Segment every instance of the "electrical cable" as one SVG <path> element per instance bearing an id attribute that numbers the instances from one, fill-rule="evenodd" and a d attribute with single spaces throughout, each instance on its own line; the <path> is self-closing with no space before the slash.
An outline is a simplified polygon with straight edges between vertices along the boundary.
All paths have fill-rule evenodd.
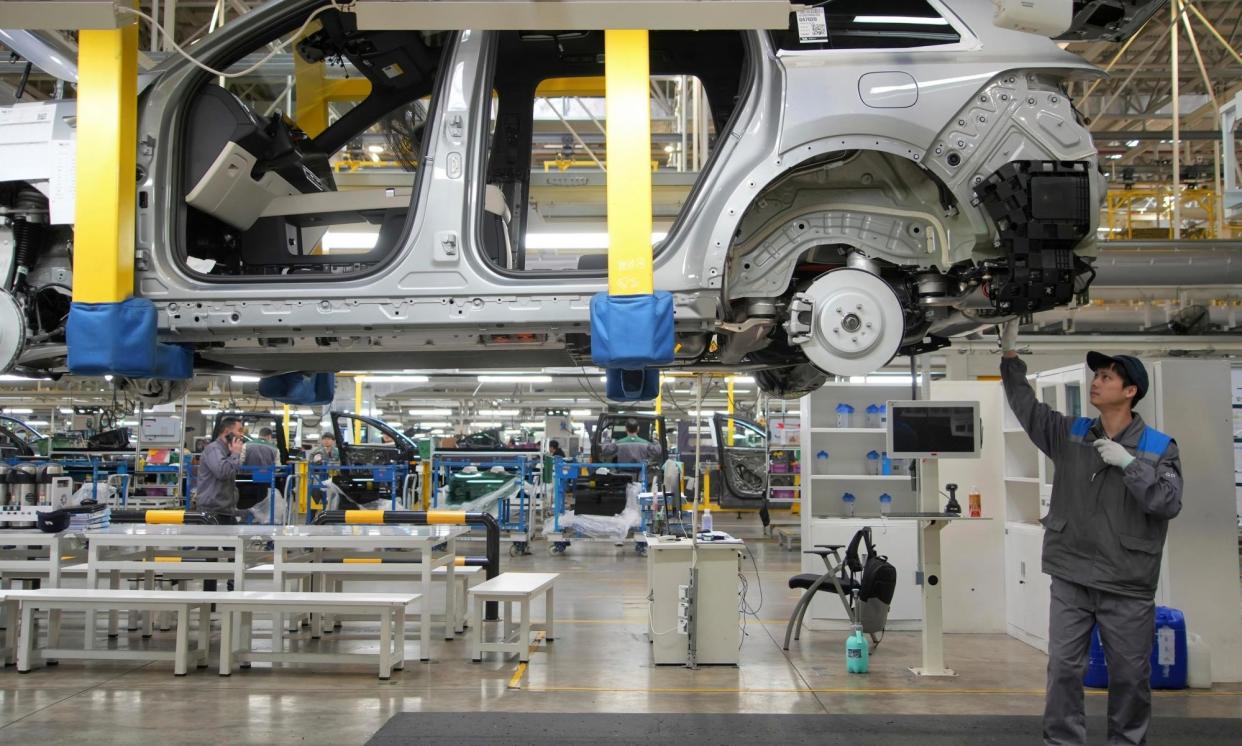
<path id="1" fill-rule="evenodd" d="M 330 10 L 341 12 L 349 12 L 353 7 L 356 1 L 339 2 L 335 0 L 329 0 L 328 4 L 311 13 L 296 32 L 283 41 L 274 44 L 268 54 L 251 66 L 243 70 L 231 73 L 215 69 L 201 62 L 176 43 L 173 36 L 153 17 L 139 9 L 120 4 L 115 6 L 117 10 L 136 16 L 153 25 L 175 52 L 194 65 L 212 75 L 228 79 L 244 77 L 252 74 L 264 65 L 287 46 L 291 40 L 300 38 L 313 21 L 319 16 Z"/>

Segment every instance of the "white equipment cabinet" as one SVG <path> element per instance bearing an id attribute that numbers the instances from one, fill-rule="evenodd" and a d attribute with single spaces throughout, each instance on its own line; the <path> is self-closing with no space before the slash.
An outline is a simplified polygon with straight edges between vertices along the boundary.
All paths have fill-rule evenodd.
<path id="1" fill-rule="evenodd" d="M 741 540 L 732 539 L 725 541 L 700 541 L 697 545 L 697 600 L 693 614 L 695 653 L 694 662 L 700 665 L 738 665 L 741 640 L 741 602 L 739 576 L 745 544 Z M 673 664 L 685 665 L 690 662 L 690 634 L 678 630 L 680 587 L 689 585 L 692 554 L 691 540 L 647 535 L 647 596 L 650 606 L 648 636 L 652 644 L 654 662 L 658 665 Z"/>

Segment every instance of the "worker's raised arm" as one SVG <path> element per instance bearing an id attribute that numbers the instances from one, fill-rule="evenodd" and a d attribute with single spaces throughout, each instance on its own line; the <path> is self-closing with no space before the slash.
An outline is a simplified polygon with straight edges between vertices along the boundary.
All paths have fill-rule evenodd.
<path id="1" fill-rule="evenodd" d="M 1023 429 L 1038 448 L 1050 457 L 1059 449 L 1069 431 L 1070 419 L 1045 404 L 1038 401 L 1034 391 L 1027 379 L 1027 366 L 1011 348 L 1006 350 L 1000 365 L 1000 369 L 1004 391 L 1010 407 Z M 1012 337 L 1004 343 L 1012 346 Z"/>
<path id="2" fill-rule="evenodd" d="M 1182 507 L 1182 480 L 1179 450 L 1175 441 L 1171 440 L 1155 466 L 1139 458 L 1133 459 L 1123 470 L 1124 481 L 1130 496 L 1137 500 L 1145 513 L 1166 520 L 1176 518 Z"/>

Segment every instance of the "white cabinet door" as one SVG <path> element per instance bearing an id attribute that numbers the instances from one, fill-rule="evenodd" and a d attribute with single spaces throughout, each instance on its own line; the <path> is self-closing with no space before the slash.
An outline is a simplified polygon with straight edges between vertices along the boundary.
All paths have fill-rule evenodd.
<path id="1" fill-rule="evenodd" d="M 1023 630 L 1023 595 L 1024 587 L 1023 583 L 1021 555 L 1022 536 L 1014 531 L 1007 529 L 1005 537 L 1005 576 L 1006 618 L 1007 624 Z"/>

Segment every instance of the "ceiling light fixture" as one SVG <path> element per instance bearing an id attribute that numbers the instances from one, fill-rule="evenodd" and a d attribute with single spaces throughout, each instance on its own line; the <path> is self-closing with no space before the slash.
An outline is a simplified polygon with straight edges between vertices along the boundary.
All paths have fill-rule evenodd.
<path id="1" fill-rule="evenodd" d="M 479 375 L 476 380 L 480 383 L 516 383 L 520 384 L 525 383 L 529 384 L 540 383 L 552 383 L 552 377 L 547 375 Z"/>

